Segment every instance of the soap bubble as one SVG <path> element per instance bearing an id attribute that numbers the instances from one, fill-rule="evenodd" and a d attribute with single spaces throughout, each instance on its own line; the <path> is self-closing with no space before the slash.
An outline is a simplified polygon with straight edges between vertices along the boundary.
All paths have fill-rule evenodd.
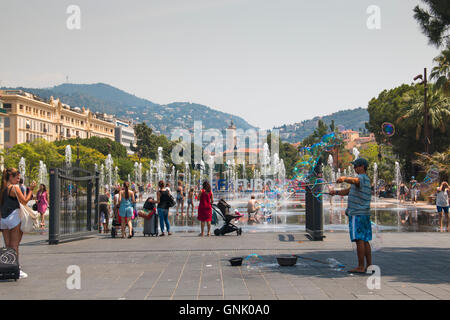
<path id="1" fill-rule="evenodd" d="M 383 241 L 382 234 L 378 225 L 373 222 L 371 222 L 372 232 L 372 241 L 370 242 L 371 244 L 372 251 L 375 252 L 380 251 L 382 248 Z"/>
<path id="2" fill-rule="evenodd" d="M 247 270 L 259 270 L 258 265 L 260 261 L 260 257 L 256 254 L 251 254 L 244 258 L 244 259 L 242 264 L 247 266 Z"/>
<path id="3" fill-rule="evenodd" d="M 425 178 L 424 179 L 424 183 L 429 184 L 430 184 L 438 180 L 439 178 L 439 169 L 433 166 L 429 169 Z"/>
<path id="4" fill-rule="evenodd" d="M 395 131 L 395 126 L 392 124 L 388 122 L 384 122 L 382 125 L 382 131 L 384 135 L 389 136 L 389 137 L 394 135 Z"/>

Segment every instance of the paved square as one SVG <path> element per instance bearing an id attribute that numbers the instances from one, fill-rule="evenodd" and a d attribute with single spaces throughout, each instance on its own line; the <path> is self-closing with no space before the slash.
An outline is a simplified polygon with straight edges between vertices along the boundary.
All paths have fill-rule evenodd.
<path id="1" fill-rule="evenodd" d="M 274 300 L 343 299 L 347 300 L 368 299 L 450 299 L 450 274 L 447 269 L 450 264 L 450 233 L 383 233 L 383 249 L 373 253 L 373 262 L 381 268 L 381 289 L 368 290 L 367 281 L 370 275 L 351 275 L 346 272 L 356 264 L 356 254 L 353 250 L 347 232 L 326 233 L 326 239 L 322 242 L 310 242 L 302 233 L 245 233 L 240 237 L 234 235 L 199 238 L 195 233 L 176 233 L 169 237 L 145 238 L 138 234 L 132 239 L 113 239 L 108 236 L 100 235 L 88 239 L 51 246 L 45 244 L 43 236 L 26 235 L 20 249 L 21 264 L 30 277 L 17 281 L 0 281 L 0 299 L 155 299 L 221 300 L 237 299 L 242 300 L 265 299 Z M 69 265 L 78 265 L 81 271 L 81 290 L 68 290 L 66 283 L 69 276 L 66 272 Z M 280 254 L 296 254 L 307 259 L 300 258 L 295 267 L 279 267 L 275 257 Z M 253 266 L 232 267 L 228 261 L 232 257 L 245 257 L 255 253 L 259 257 Z M 327 258 L 335 258 L 346 266 L 344 271 L 334 270 L 327 265 L 310 260 L 326 261 Z"/>

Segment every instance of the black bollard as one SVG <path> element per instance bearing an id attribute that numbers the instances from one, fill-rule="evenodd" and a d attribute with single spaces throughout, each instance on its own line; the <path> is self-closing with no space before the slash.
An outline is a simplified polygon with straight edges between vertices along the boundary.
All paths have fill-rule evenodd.
<path id="1" fill-rule="evenodd" d="M 49 244 L 54 245 L 58 244 L 60 237 L 60 188 L 59 171 L 56 167 L 55 169 L 50 169 L 50 175 L 49 186 L 50 190 L 49 199 L 50 203 L 49 214 Z"/>
<path id="2" fill-rule="evenodd" d="M 310 187 L 306 187 L 306 192 L 305 199 L 306 203 L 305 222 L 305 227 L 308 237 L 313 241 L 323 241 L 324 236 L 323 233 L 323 202 L 322 204 L 323 194 L 318 197 L 314 196 L 312 191 Z M 315 185 L 314 190 L 315 194 L 319 194 L 322 190 L 323 186 L 321 185 Z"/>

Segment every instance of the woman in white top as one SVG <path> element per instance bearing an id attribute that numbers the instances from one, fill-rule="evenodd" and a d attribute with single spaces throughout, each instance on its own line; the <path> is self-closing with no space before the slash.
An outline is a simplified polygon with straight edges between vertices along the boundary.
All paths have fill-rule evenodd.
<path id="1" fill-rule="evenodd" d="M 442 232 L 443 230 L 443 216 L 442 212 L 443 210 L 446 217 L 446 229 L 448 233 L 449 229 L 448 231 L 449 215 L 448 217 L 449 209 L 449 197 L 450 189 L 448 184 L 445 180 L 438 189 L 437 187 L 437 193 L 436 202 L 437 210 L 439 214 L 440 218 L 440 227 Z"/>

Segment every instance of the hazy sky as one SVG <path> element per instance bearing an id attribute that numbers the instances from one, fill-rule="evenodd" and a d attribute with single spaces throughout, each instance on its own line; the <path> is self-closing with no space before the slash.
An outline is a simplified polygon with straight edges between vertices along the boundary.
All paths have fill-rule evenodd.
<path id="1" fill-rule="evenodd" d="M 253 125 L 266 129 L 278 125 L 297 122 L 348 108 L 367 107 L 368 101 L 382 90 L 410 82 L 414 76 L 422 72 L 424 67 L 432 68 L 432 59 L 440 53 L 429 45 L 414 19 L 412 10 L 420 1 L 404 0 L 349 0 L 343 1 L 261 0 L 72 0 L 0 0 L 0 80 L 2 86 L 47 87 L 64 83 L 68 75 L 70 83 L 92 83 L 103 82 L 157 103 L 188 101 L 203 104 L 219 110 L 241 116 Z M 81 12 L 81 30 L 69 30 L 66 25 L 68 5 L 79 5 Z M 377 5 L 381 10 L 381 30 L 368 30 L 366 23 L 370 15 L 366 11 L 370 5 Z"/>

